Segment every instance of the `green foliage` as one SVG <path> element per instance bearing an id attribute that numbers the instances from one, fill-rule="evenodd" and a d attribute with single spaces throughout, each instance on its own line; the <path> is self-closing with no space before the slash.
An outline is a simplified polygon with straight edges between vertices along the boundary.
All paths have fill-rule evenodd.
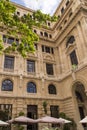
<path id="1" fill-rule="evenodd" d="M 75 64 L 74 65 L 73 63 L 72 68 L 74 71 L 77 67 L 77 65 Z"/>
<path id="2" fill-rule="evenodd" d="M 0 120 L 7 121 L 8 119 L 8 111 L 6 111 L 0 110 Z"/>
<path id="3" fill-rule="evenodd" d="M 76 130 L 76 125 L 75 121 L 71 118 L 68 117 L 65 113 L 61 112 L 60 114 L 59 112 L 59 117 L 63 118 L 67 120 L 71 121 L 71 123 L 68 123 L 64 124 L 64 126 L 63 130 L 70 130 L 71 126 L 73 129 L 74 130 Z"/>
<path id="4" fill-rule="evenodd" d="M 45 100 L 43 103 L 43 106 L 45 114 L 47 114 L 47 102 Z"/>
<path id="5" fill-rule="evenodd" d="M 51 22 L 58 20 L 57 19 L 55 16 L 51 17 L 50 15 L 46 14 L 44 14 L 39 10 L 35 12 L 32 12 L 32 16 L 31 18 L 30 14 L 25 15 L 27 16 L 18 17 L 15 12 L 16 12 L 16 7 L 14 7 L 14 5 L 10 2 L 8 1 L 10 0 L 0 0 L 0 31 L 1 31 L 5 30 L 7 35 L 10 36 L 10 35 L 18 39 L 20 39 L 20 43 L 18 44 L 14 43 L 6 48 L 3 48 L 3 46 L 1 40 L 0 41 L 0 52 L 4 52 L 7 53 L 12 52 L 16 52 L 20 53 L 23 57 L 27 57 L 25 56 L 30 52 L 34 52 L 35 50 L 34 46 L 34 42 L 38 41 L 39 40 L 38 35 L 36 35 L 33 31 L 33 26 L 42 27 L 43 25 L 46 26 L 46 22 L 48 21 L 52 21 Z"/>
<path id="6" fill-rule="evenodd" d="M 19 116 L 24 116 L 24 112 L 22 111 L 20 111 L 19 114 Z"/>

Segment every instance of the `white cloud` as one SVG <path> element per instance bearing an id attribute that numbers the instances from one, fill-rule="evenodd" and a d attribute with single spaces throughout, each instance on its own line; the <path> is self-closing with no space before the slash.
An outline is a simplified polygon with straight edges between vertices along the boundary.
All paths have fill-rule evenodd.
<path id="1" fill-rule="evenodd" d="M 55 11 L 57 7 L 61 0 L 20 0 L 20 4 L 21 2 L 25 4 L 25 6 L 34 10 L 40 9 L 43 13 L 51 14 L 52 15 Z"/>

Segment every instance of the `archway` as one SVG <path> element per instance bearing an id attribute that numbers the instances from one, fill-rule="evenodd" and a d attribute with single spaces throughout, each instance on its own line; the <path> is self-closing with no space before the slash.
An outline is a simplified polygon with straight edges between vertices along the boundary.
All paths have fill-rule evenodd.
<path id="1" fill-rule="evenodd" d="M 83 84 L 82 83 L 78 81 L 79 82 L 74 83 L 73 88 L 73 93 L 74 91 L 73 95 L 74 93 L 75 108 L 76 112 L 77 116 L 76 114 L 77 118 L 76 116 L 77 120 L 77 124 L 79 128 L 80 127 L 78 123 L 79 123 L 80 120 L 84 118 L 87 114 L 87 97 L 85 92 L 85 88 Z M 83 127 L 85 130 L 86 125 L 84 123 Z"/>

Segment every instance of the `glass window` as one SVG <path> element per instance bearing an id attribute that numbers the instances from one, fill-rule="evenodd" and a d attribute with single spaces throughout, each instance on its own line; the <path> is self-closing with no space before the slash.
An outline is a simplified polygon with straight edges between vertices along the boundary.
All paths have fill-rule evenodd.
<path id="1" fill-rule="evenodd" d="M 34 33 L 37 33 L 36 29 L 35 31 L 34 29 Z"/>
<path id="2" fill-rule="evenodd" d="M 75 50 L 71 52 L 70 55 L 71 64 L 73 65 L 75 65 L 73 64 L 78 65 L 78 62 Z"/>
<path id="3" fill-rule="evenodd" d="M 75 91 L 76 97 L 78 102 L 83 102 L 83 98 L 81 94 L 77 91 Z"/>
<path id="4" fill-rule="evenodd" d="M 30 93 L 36 93 L 36 86 L 33 82 L 29 82 L 27 85 L 27 92 Z"/>
<path id="5" fill-rule="evenodd" d="M 27 72 L 35 72 L 35 61 L 29 60 L 27 60 Z"/>
<path id="6" fill-rule="evenodd" d="M 5 57 L 4 64 L 4 68 L 10 69 L 14 69 L 14 57 L 6 56 Z"/>
<path id="7" fill-rule="evenodd" d="M 44 32 L 44 36 L 47 37 L 48 37 L 48 33 L 46 32 Z"/>
<path id="8" fill-rule="evenodd" d="M 43 32 L 40 32 L 40 35 L 43 36 Z"/>
<path id="9" fill-rule="evenodd" d="M 71 12 L 70 11 L 69 17 L 71 17 L 73 13 Z"/>
<path id="10" fill-rule="evenodd" d="M 59 112 L 59 106 L 54 105 L 56 106 L 51 105 L 50 108 L 51 116 L 54 117 L 58 118 Z"/>
<path id="11" fill-rule="evenodd" d="M 62 15 L 64 12 L 64 7 L 62 7 L 61 12 Z"/>
<path id="12" fill-rule="evenodd" d="M 6 35 L 3 35 L 3 42 L 6 43 L 7 39 Z"/>
<path id="13" fill-rule="evenodd" d="M 14 38 L 10 37 L 7 39 L 7 43 L 10 44 L 12 44 L 14 42 Z"/>
<path id="14" fill-rule="evenodd" d="M 46 52 L 49 53 L 50 53 L 50 47 L 45 47 Z"/>
<path id="15" fill-rule="evenodd" d="M 46 70 L 48 75 L 53 75 L 53 64 L 50 64 L 46 63 Z"/>
<path id="16" fill-rule="evenodd" d="M 66 44 L 66 46 L 67 48 L 69 44 L 73 44 L 75 40 L 75 37 L 74 36 L 70 36 Z"/>
<path id="17" fill-rule="evenodd" d="M 11 80 L 7 79 L 3 81 L 2 84 L 2 89 L 1 87 L 2 91 L 13 91 L 13 82 Z"/>
<path id="18" fill-rule="evenodd" d="M 12 117 L 12 104 L 0 104 L 0 120 L 6 121 L 11 119 Z M 3 130 L 11 130 L 11 125 L 7 125 L 9 126 L 3 127 Z"/>
<path id="19" fill-rule="evenodd" d="M 48 22 L 48 26 L 50 26 L 50 22 Z"/>
<path id="20" fill-rule="evenodd" d="M 52 36 L 53 35 L 49 34 L 49 38 L 52 38 Z"/>
<path id="21" fill-rule="evenodd" d="M 42 45 L 42 52 L 45 52 L 45 47 L 46 46 Z"/>
<path id="22" fill-rule="evenodd" d="M 55 49 L 51 48 L 51 53 L 54 54 L 54 50 Z"/>
<path id="23" fill-rule="evenodd" d="M 37 51 L 38 49 L 38 47 L 36 43 L 35 42 L 34 46 Z"/>
<path id="24" fill-rule="evenodd" d="M 59 106 L 55 105 L 56 106 L 52 105 L 50 107 L 50 113 L 52 117 L 58 118 L 59 112 Z M 57 128 L 58 128 L 58 124 L 52 124 L 52 127 Z"/>
<path id="25" fill-rule="evenodd" d="M 69 0 L 66 2 L 66 6 L 70 5 L 69 4 Z"/>
<path id="26" fill-rule="evenodd" d="M 56 87 L 55 86 L 51 84 L 51 85 L 48 86 L 48 90 L 49 94 L 56 94 Z"/>
<path id="27" fill-rule="evenodd" d="M 19 44 L 19 39 L 17 39 L 15 40 L 17 45 Z"/>

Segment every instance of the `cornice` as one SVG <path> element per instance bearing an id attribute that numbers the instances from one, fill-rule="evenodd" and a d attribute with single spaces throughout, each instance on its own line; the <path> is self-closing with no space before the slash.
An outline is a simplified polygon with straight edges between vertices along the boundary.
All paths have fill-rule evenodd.
<path id="1" fill-rule="evenodd" d="M 11 1 L 12 4 L 17 7 L 27 11 L 33 13 L 35 11 L 31 9 L 24 6 Z"/>
<path id="2" fill-rule="evenodd" d="M 77 9 L 73 14 L 72 19 L 71 18 L 65 27 L 64 27 L 59 35 L 58 34 L 56 38 L 55 36 L 55 42 L 57 42 L 57 40 L 62 36 L 60 35 L 64 35 L 63 34 L 71 23 L 72 23 L 79 14 L 85 9 L 84 6 L 80 5 L 79 5 Z M 76 23 L 75 23 L 72 28 L 73 29 L 75 27 Z M 64 39 L 63 37 L 62 41 Z M 86 10 L 87 12 L 87 9 Z M 81 16 L 81 15 L 80 14 L 80 16 Z M 77 20 L 77 22 L 78 22 L 78 21 Z M 67 34 L 66 33 L 66 35 L 67 35 Z M 65 35 L 65 37 L 66 37 L 66 36 Z"/>

